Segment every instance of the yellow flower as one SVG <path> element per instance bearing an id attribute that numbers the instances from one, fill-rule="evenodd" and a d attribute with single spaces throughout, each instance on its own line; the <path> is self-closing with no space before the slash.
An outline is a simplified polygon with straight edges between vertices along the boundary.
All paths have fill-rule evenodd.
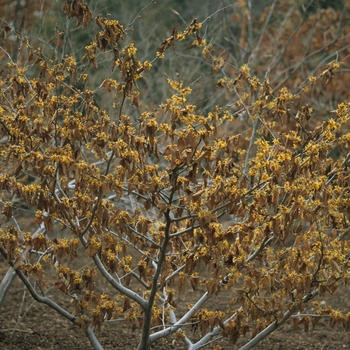
<path id="1" fill-rule="evenodd" d="M 173 95 L 172 97 L 172 101 L 177 104 L 181 104 L 186 102 L 186 98 L 185 97 L 181 97 L 177 95 Z"/>
<path id="2" fill-rule="evenodd" d="M 341 64 L 338 62 L 334 61 L 332 65 L 332 69 L 335 69 L 336 70 L 340 68 Z"/>
<path id="3" fill-rule="evenodd" d="M 152 68 L 152 63 L 148 61 L 145 61 L 143 64 L 144 68 L 148 70 Z"/>
<path id="4" fill-rule="evenodd" d="M 242 65 L 240 69 L 241 69 L 241 71 L 247 74 L 249 73 L 250 69 L 245 63 L 244 65 Z"/>
<path id="5" fill-rule="evenodd" d="M 168 83 L 171 87 L 173 89 L 177 91 L 178 91 L 182 88 L 183 82 L 181 81 L 175 81 L 169 78 L 167 80 Z"/>
<path id="6" fill-rule="evenodd" d="M 131 56 L 136 54 L 137 50 L 137 49 L 134 45 L 134 43 L 131 43 L 127 49 L 128 54 Z"/>

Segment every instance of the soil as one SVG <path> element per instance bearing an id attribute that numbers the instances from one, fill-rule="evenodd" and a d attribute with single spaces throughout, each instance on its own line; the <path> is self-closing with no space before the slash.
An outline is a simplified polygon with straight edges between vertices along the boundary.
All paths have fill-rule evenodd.
<path id="1" fill-rule="evenodd" d="M 13 284 L 5 302 L 0 311 L 0 349 L 4 350 L 61 349 L 69 349 L 82 350 L 93 349 L 83 331 L 53 311 L 48 306 L 35 302 L 17 277 Z M 342 326 L 336 326 L 333 330 L 329 326 L 329 320 L 321 319 L 314 329 L 310 329 L 306 334 L 303 326 L 299 326 L 294 331 L 293 322 L 288 321 L 253 349 L 268 350 L 301 350 L 326 349 L 331 350 L 350 349 L 350 333 L 346 333 Z M 140 333 L 137 331 L 131 332 L 130 328 L 122 319 L 117 321 L 105 324 L 100 331 L 96 331 L 96 335 L 105 350 L 114 349 L 132 350 L 136 349 Z M 317 297 L 317 301 L 329 304 L 346 313 L 350 311 L 350 287 L 343 286 L 337 291 L 335 296 L 325 298 Z M 166 350 L 175 349 L 186 349 L 183 343 L 172 339 L 155 344 L 152 349 Z M 248 337 L 238 341 L 235 345 L 228 343 L 226 339 L 216 342 L 223 349 L 235 350 L 240 348 L 249 341 Z M 71 308 L 65 295 L 52 287 L 48 294 L 61 305 Z M 0 280 L 4 275 L 7 269 L 6 263 L 0 257 Z M 215 309 L 218 305 L 218 300 L 212 298 L 211 302 Z M 205 349 L 211 349 L 214 347 L 209 345 Z"/>

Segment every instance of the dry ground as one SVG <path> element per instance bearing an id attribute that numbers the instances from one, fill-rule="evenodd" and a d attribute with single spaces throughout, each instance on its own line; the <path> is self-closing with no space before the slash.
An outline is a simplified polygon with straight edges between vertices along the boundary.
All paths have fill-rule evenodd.
<path id="1" fill-rule="evenodd" d="M 17 277 L 12 287 L 5 303 L 0 311 L 0 350 L 24 350 L 45 349 L 49 350 L 58 349 L 62 350 L 66 349 L 85 350 L 92 348 L 85 335 L 81 330 L 47 307 L 34 301 Z M 345 333 L 342 327 L 338 326 L 331 330 L 328 324 L 328 320 L 324 319 L 319 322 L 314 330 L 311 330 L 307 333 L 303 332 L 303 327 L 300 327 L 294 332 L 292 322 L 288 322 L 258 345 L 255 349 L 266 350 L 275 350 L 279 349 L 290 350 L 315 350 L 326 349 L 331 350 L 350 349 L 350 333 Z M 114 349 L 135 350 L 139 335 L 138 331 L 131 333 L 130 328 L 121 320 L 112 323 L 106 324 L 101 331 L 97 331 L 97 335 L 105 350 Z M 324 301 L 344 311 L 350 311 L 350 287 L 342 287 L 334 296 L 326 299 L 318 297 L 317 301 Z M 153 349 L 165 350 L 172 349 L 185 349 L 184 344 L 171 340 L 156 344 Z M 61 304 L 71 308 L 67 299 L 60 291 L 52 289 L 48 294 Z M 220 344 L 223 349 L 238 349 L 249 340 L 247 339 L 240 339 L 237 345 L 228 344 L 225 339 Z M 0 278 L 2 278 L 7 268 L 6 263 L 0 259 Z M 219 306 L 219 300 L 212 298 L 211 302 L 215 308 Z M 203 349 L 212 349 L 210 345 Z"/>

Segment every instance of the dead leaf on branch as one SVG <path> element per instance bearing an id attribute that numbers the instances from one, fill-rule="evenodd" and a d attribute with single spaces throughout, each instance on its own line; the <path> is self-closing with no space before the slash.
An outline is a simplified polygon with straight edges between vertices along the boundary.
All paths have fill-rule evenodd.
<path id="1" fill-rule="evenodd" d="M 8 222 L 12 217 L 13 213 L 12 204 L 11 202 L 7 202 L 4 207 L 1 213 L 2 214 L 6 216 Z"/>
<path id="2" fill-rule="evenodd" d="M 85 28 L 89 23 L 92 19 L 92 13 L 90 9 L 86 3 L 84 1 L 80 0 L 65 0 L 63 9 L 66 14 L 69 18 L 76 17 L 77 19 L 77 25 L 78 27 L 81 23 L 82 24 L 82 28 Z"/>
<path id="3" fill-rule="evenodd" d="M 7 39 L 7 35 L 12 29 L 12 28 L 6 25 L 5 24 L 4 31 L 4 41 L 5 43 Z"/>
<path id="4" fill-rule="evenodd" d="M 158 47 L 157 52 L 161 54 L 165 52 L 169 47 L 175 48 L 175 41 L 177 40 L 177 36 L 179 25 L 177 25 L 173 28 L 172 32 L 172 36 L 167 39 Z"/>

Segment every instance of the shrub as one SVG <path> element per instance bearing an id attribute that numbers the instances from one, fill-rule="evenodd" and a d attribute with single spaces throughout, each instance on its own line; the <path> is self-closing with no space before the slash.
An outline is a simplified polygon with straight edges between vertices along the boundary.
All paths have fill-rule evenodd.
<path id="1" fill-rule="evenodd" d="M 5 52 L 7 63 L 2 67 L 0 122 L 2 142 L 0 187 L 2 195 L 2 224 L 0 232 L 0 251 L 11 267 L 0 288 L 3 302 L 14 269 L 35 300 L 46 304 L 85 331 L 95 349 L 102 348 L 93 330 L 122 315 L 133 330 L 140 329 L 139 350 L 173 334 L 191 349 L 197 349 L 223 336 L 233 343 L 242 335 L 250 335 L 252 339 L 243 349 L 249 349 L 299 311 L 299 322 L 308 325 L 313 318 L 303 314 L 304 306 L 317 295 L 336 292 L 338 285 L 347 282 L 349 274 L 349 180 L 348 169 L 349 127 L 349 102 L 341 101 L 330 111 L 324 110 L 346 87 L 341 72 L 348 54 L 346 6 L 342 13 L 327 9 L 305 18 L 293 29 L 291 19 L 298 9 L 286 2 L 278 7 L 276 0 L 256 17 L 247 16 L 251 8 L 241 5 L 233 15 L 232 37 L 240 40 L 233 43 L 243 55 L 236 57 L 220 40 L 226 41 L 223 32 L 217 45 L 204 36 L 204 25 L 220 26 L 213 15 L 202 20 L 194 19 L 186 26 L 177 25 L 157 45 L 152 59 L 138 59 L 138 43 L 127 39 L 133 25 L 123 26 L 119 21 L 97 15 L 82 0 L 64 1 L 64 11 L 68 17 L 76 19 L 79 31 L 94 30 L 95 35 L 79 61 L 74 53 L 50 57 L 45 50 L 31 45 L 30 41 L 22 36 L 18 59 Z M 215 90 L 195 79 L 186 83 L 177 76 L 175 68 L 166 78 L 157 63 L 169 54 L 172 63 L 179 47 L 183 49 L 192 48 L 187 67 L 193 67 L 195 55 L 206 65 L 187 73 L 214 71 L 204 82 L 216 81 Z M 51 284 L 71 299 L 74 310 L 63 308 L 45 293 Z M 332 325 L 339 323 L 349 330 L 349 315 L 330 309 L 317 309 L 315 315 L 328 314 Z M 330 27 L 322 42 L 309 33 L 319 33 L 324 13 L 336 20 L 336 28 Z M 206 300 L 223 297 L 227 301 L 221 310 L 206 309 Z M 189 289 L 193 290 L 193 304 L 179 305 Z M 56 28 L 57 52 L 65 50 L 59 44 L 66 34 Z M 210 90 L 214 102 L 197 107 L 196 101 L 202 102 Z M 95 281 L 103 277 L 112 287 L 101 290 Z M 309 47 L 309 53 L 295 50 L 296 43 Z M 156 104 L 154 94 L 166 94 L 166 99 Z M 147 81 L 161 89 L 148 92 Z M 102 68 L 109 59 L 113 73 Z M 231 6 L 217 10 L 226 16 Z M 85 256 L 94 263 L 79 269 L 86 261 Z M 288 8 L 289 12 L 281 23 L 281 13 Z M 178 57 L 186 59 L 182 50 Z M 12 28 L 5 26 L 5 35 Z M 199 328 L 200 335 L 191 334 Z"/>

